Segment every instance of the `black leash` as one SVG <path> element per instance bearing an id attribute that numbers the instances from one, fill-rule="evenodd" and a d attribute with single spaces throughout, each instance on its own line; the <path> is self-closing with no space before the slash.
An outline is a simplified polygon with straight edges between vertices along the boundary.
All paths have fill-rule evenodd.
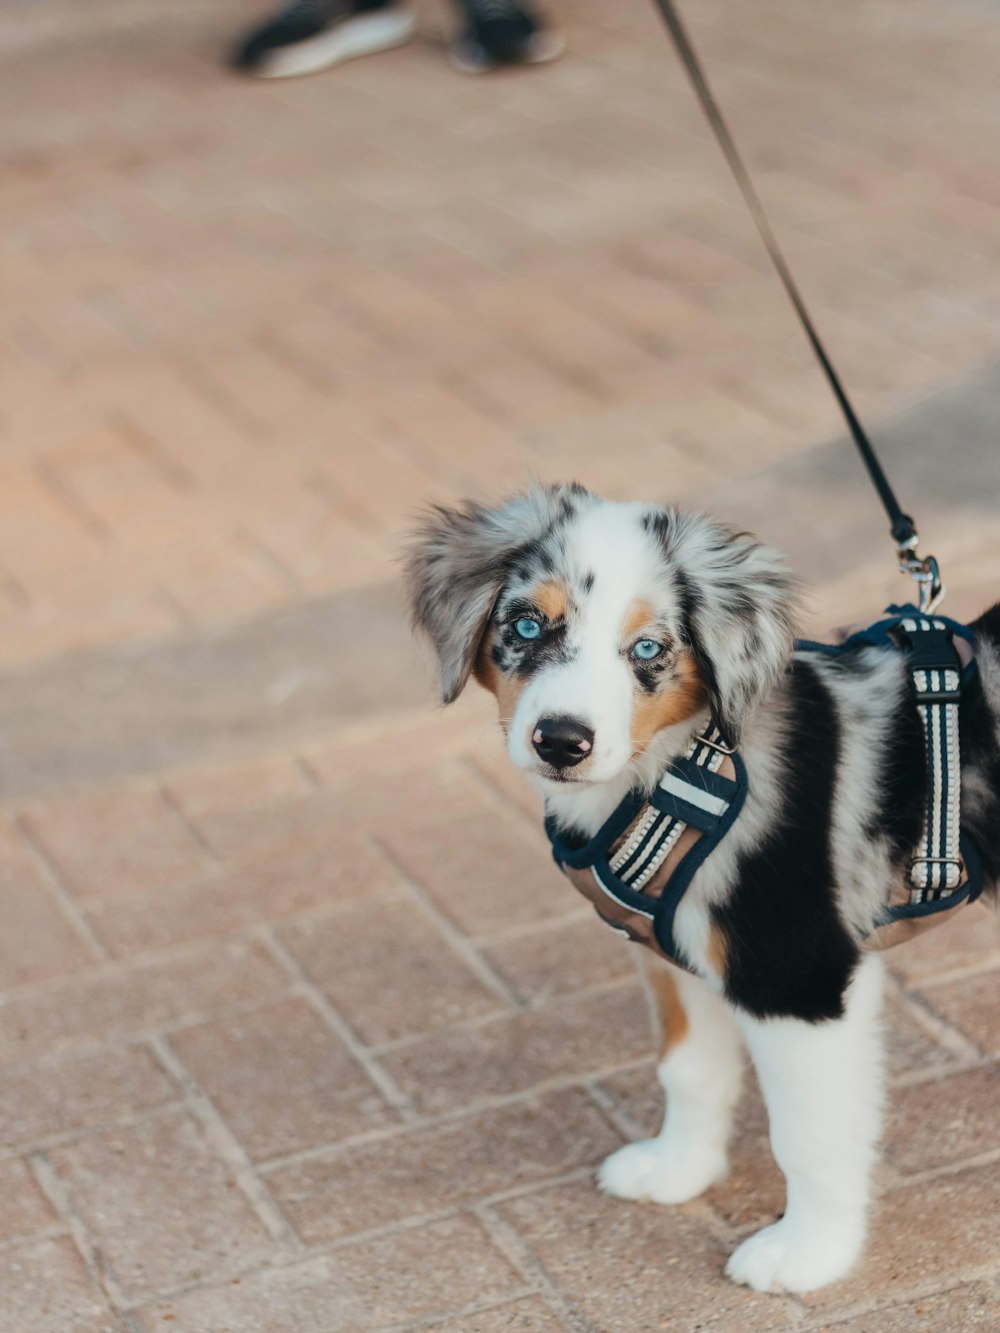
<path id="1" fill-rule="evenodd" d="M 653 0 L 661 14 L 696 94 L 742 194 L 761 238 L 844 416 L 851 434 L 890 521 L 890 532 L 897 546 L 901 569 L 911 574 L 920 584 L 920 609 L 930 611 L 937 605 L 944 593 L 935 557 L 919 559 L 916 554 L 919 537 L 914 520 L 903 511 L 814 325 L 753 184 L 710 88 L 700 63 L 671 0 Z"/>

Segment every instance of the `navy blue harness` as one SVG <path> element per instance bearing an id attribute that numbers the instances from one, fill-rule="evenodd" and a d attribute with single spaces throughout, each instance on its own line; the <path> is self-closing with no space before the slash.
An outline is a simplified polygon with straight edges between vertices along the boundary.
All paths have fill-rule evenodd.
<path id="1" fill-rule="evenodd" d="M 928 799 L 923 843 L 910 865 L 909 900 L 887 906 L 884 918 L 875 927 L 895 922 L 927 918 L 978 898 L 982 890 L 982 863 L 976 844 L 960 822 L 960 758 L 957 733 L 958 715 L 962 694 L 979 674 L 974 655 L 964 667 L 953 642 L 962 638 L 974 652 L 975 638 L 971 628 L 939 614 L 927 615 L 911 605 L 892 606 L 881 620 L 855 633 L 838 646 L 803 640 L 797 647 L 836 658 L 865 646 L 904 652 L 912 679 L 916 704 L 924 724 L 928 779 Z M 945 846 L 949 822 L 953 829 L 954 844 L 950 849 Z M 949 717 L 954 730 L 951 744 L 948 740 Z M 952 792 L 953 808 L 948 808 L 948 790 Z"/>
<path id="2" fill-rule="evenodd" d="M 738 818 L 747 794 L 747 772 L 740 756 L 712 725 L 693 740 L 686 754 L 672 761 L 654 791 L 631 790 L 595 835 L 582 844 L 567 837 L 550 816 L 544 822 L 555 860 L 609 926 L 690 970 L 674 932 L 677 910 L 695 874 Z M 959 829 L 957 710 L 962 691 L 976 675 L 975 659 L 963 668 L 952 640 L 959 638 L 975 643 L 970 628 L 938 616 L 929 618 L 911 606 L 891 606 L 884 618 L 835 645 L 802 640 L 797 649 L 839 658 L 867 645 L 906 654 L 927 743 L 929 784 L 925 839 L 910 865 L 906 901 L 889 903 L 873 931 L 894 923 L 930 917 L 978 897 L 982 886 L 981 860 L 968 832 Z M 675 865 L 658 895 L 644 891 L 687 827 L 701 834 Z M 732 779 L 716 771 L 727 757 L 734 769 Z"/>
<path id="3" fill-rule="evenodd" d="M 676 911 L 696 871 L 721 841 L 738 816 L 748 791 L 744 762 L 712 726 L 693 741 L 686 756 L 673 760 L 651 795 L 633 789 L 594 836 L 583 845 L 571 843 L 549 816 L 545 825 L 556 862 L 590 900 L 605 923 L 634 940 L 648 944 L 683 967 L 688 966 L 673 936 Z M 674 867 L 662 892 L 655 897 L 642 890 L 688 827 L 701 835 Z M 713 770 L 726 755 L 735 767 L 734 780 Z M 576 870 L 590 873 L 577 879 Z"/>

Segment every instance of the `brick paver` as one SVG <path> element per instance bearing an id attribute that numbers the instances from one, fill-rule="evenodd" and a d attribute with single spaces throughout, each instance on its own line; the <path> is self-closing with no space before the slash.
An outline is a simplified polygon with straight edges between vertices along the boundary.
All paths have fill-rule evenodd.
<path id="1" fill-rule="evenodd" d="M 851 620 L 898 591 L 875 506 L 835 437 L 842 429 L 655 20 L 644 0 L 551 0 L 571 39 L 567 59 L 541 71 L 463 80 L 442 61 L 443 8 L 422 6 L 420 42 L 319 78 L 266 86 L 228 76 L 218 56 L 253 9 L 242 0 L 9 0 L 0 15 L 0 285 L 0 672 L 23 707 L 5 743 L 12 775 L 0 819 L 0 1328 L 1 1333 L 273 1333 L 427 1329 L 447 1333 L 641 1333 L 642 1329 L 952 1331 L 1000 1324 L 997 1096 L 1000 929 L 981 908 L 895 954 L 887 1017 L 892 1095 L 870 1257 L 849 1280 L 801 1301 L 746 1292 L 722 1278 L 726 1252 L 783 1206 L 760 1097 L 750 1089 L 739 1117 L 731 1177 L 675 1211 L 623 1204 L 595 1192 L 593 1165 L 626 1138 L 654 1131 L 660 1112 L 646 1011 L 629 952 L 568 895 L 550 863 L 533 798 L 505 760 L 487 701 L 414 711 L 417 658 L 400 653 L 394 562 L 401 527 L 420 501 L 569 475 L 615 494 L 698 501 L 783 543 L 813 582 L 813 624 Z M 1000 344 L 1000 124 L 995 93 L 1000 17 L 972 0 L 939 11 L 923 0 L 816 6 L 687 2 L 685 9 L 811 302 L 866 419 L 886 423 L 891 458 L 947 567 L 954 614 L 974 613 L 1000 589 L 1000 484 L 991 367 Z M 240 675 L 269 635 L 283 639 L 250 690 Z M 331 675 L 347 703 L 325 712 L 308 674 Z"/>

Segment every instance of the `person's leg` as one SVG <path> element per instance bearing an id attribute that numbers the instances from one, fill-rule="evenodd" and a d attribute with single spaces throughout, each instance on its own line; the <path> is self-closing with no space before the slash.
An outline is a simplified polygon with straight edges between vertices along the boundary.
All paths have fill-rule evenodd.
<path id="1" fill-rule="evenodd" d="M 565 44 L 560 34 L 546 27 L 533 9 L 515 0 L 457 0 L 457 7 L 461 15 L 462 29 L 451 45 L 451 58 L 456 67 L 467 73 L 482 73 L 502 65 L 543 63 L 557 58 L 562 52 Z"/>
<path id="2" fill-rule="evenodd" d="M 248 33 L 239 43 L 231 58 L 232 65 L 240 71 L 262 77 L 288 77 L 317 72 L 350 59 L 388 49 L 406 42 L 416 29 L 416 14 L 403 0 L 396 4 L 391 0 L 293 0 L 287 6 Z"/>

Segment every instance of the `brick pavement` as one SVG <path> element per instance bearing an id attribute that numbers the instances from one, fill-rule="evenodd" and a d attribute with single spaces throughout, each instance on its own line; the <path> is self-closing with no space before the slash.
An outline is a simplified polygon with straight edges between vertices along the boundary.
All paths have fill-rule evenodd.
<path id="1" fill-rule="evenodd" d="M 215 58 L 249 8 L 236 0 L 10 1 L 1 18 L 0 669 L 29 716 L 7 732 L 13 774 L 0 815 L 0 1327 L 4 1332 L 432 1329 L 474 1333 L 673 1329 L 988 1329 L 1000 1323 L 997 1095 L 1000 931 L 978 910 L 896 956 L 889 1016 L 894 1091 L 872 1256 L 854 1278 L 802 1301 L 754 1295 L 721 1279 L 725 1252 L 781 1206 L 759 1103 L 742 1111 L 732 1176 L 700 1202 L 669 1211 L 603 1199 L 589 1181 L 599 1157 L 657 1120 L 643 1004 L 627 950 L 593 923 L 551 871 L 530 798 L 504 764 L 484 700 L 435 717 L 412 691 L 416 662 L 393 643 L 383 700 L 360 694 L 339 710 L 289 678 L 284 658 L 253 690 L 236 678 L 269 632 L 314 674 L 337 635 L 384 632 L 398 529 L 417 500 L 569 473 L 612 493 L 695 499 L 760 523 L 816 581 L 814 620 L 841 619 L 893 590 L 865 485 L 830 440 L 840 428 L 647 6 L 565 0 L 571 56 L 532 74 L 464 81 L 442 65 L 440 11 L 428 6 L 416 45 L 314 80 L 265 86 L 228 79 Z M 890 0 L 805 10 L 787 1 L 692 4 L 689 14 L 788 247 L 865 415 L 902 423 L 886 436 L 902 478 L 926 492 L 934 447 L 950 449 L 931 532 L 965 611 L 997 594 L 1000 479 L 991 430 L 1000 300 L 996 13 L 968 0 L 948 8 Z M 72 769 L 51 759 L 66 732 L 79 737 Z M 332 648 L 329 673 L 356 671 L 358 658 Z M 227 672 L 244 711 L 222 708 Z M 357 617 L 367 593 L 382 620 Z"/>

